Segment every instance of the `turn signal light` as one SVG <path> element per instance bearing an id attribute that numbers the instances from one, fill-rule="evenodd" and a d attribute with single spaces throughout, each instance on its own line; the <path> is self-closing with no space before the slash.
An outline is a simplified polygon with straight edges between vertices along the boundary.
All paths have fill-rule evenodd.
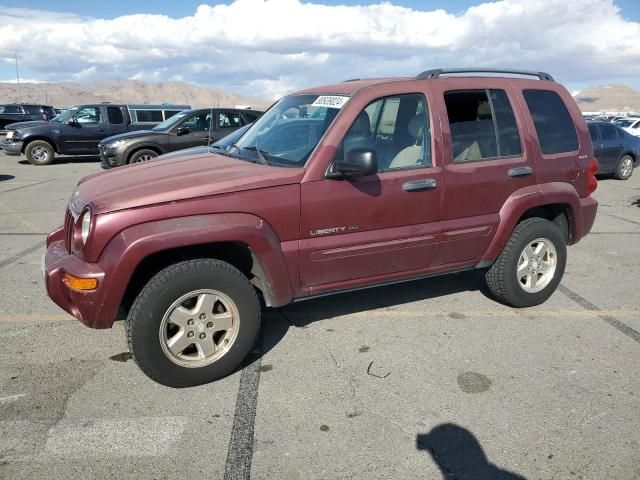
<path id="1" fill-rule="evenodd" d="M 98 280 L 94 278 L 79 278 L 65 273 L 63 277 L 63 282 L 68 286 L 73 289 L 83 291 L 88 290 L 92 290 L 96 288 L 98 284 Z"/>
<path id="2" fill-rule="evenodd" d="M 597 180 L 595 175 L 599 169 L 599 165 L 598 161 L 595 157 L 590 160 L 588 167 L 588 173 L 587 186 L 589 194 L 593 193 L 597 187 Z"/>

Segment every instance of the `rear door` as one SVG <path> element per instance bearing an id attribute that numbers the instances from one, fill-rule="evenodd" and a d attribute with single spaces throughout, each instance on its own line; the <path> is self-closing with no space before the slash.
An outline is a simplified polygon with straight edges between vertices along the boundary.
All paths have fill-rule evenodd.
<path id="1" fill-rule="evenodd" d="M 446 132 L 444 146 L 446 187 L 443 204 L 442 242 L 436 263 L 441 265 L 472 260 L 479 260 L 488 247 L 499 222 L 499 211 L 512 193 L 535 183 L 536 179 L 533 160 L 524 153 L 523 122 L 514 114 L 515 96 L 508 82 L 498 79 L 457 79 L 449 78 L 436 81 L 442 104 L 443 117 L 441 122 Z"/>
<path id="2" fill-rule="evenodd" d="M 352 148 L 367 148 L 376 152 L 379 170 L 376 175 L 340 180 L 323 178 L 301 184 L 301 209 L 300 274 L 302 286 L 314 292 L 347 287 L 375 280 L 383 281 L 422 271 L 431 266 L 437 255 L 441 196 L 443 191 L 442 168 L 432 161 L 431 113 L 423 93 L 408 93 L 375 99 L 361 109 L 343 138 L 333 158 L 341 157 Z"/>
<path id="3" fill-rule="evenodd" d="M 230 133 L 231 133 L 239 128 L 243 125 L 241 118 L 240 112 L 231 110 L 221 110 L 216 112 L 215 116 L 216 118 L 216 140 L 222 138 Z"/>
<path id="4" fill-rule="evenodd" d="M 623 151 L 623 140 L 622 136 L 618 134 L 618 130 L 613 125 L 603 122 L 598 124 L 598 128 L 600 136 L 600 140 L 598 144 L 600 152 L 600 156 L 596 155 L 601 165 L 601 171 L 605 172 L 614 170 L 617 162 Z M 595 143 L 594 145 L 594 151 L 596 150 Z"/>

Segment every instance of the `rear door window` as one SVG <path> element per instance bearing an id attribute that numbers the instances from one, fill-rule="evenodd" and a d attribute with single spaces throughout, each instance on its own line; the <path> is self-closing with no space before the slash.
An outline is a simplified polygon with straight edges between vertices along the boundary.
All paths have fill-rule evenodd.
<path id="1" fill-rule="evenodd" d="M 549 154 L 572 152 L 578 150 L 578 139 L 574 124 L 566 107 L 560 96 L 555 92 L 548 90 L 523 90 L 524 97 L 533 120 L 542 153 Z"/>
<path id="2" fill-rule="evenodd" d="M 136 122 L 141 123 L 159 123 L 163 121 L 163 112 L 160 110 L 134 110 Z"/>
<path id="3" fill-rule="evenodd" d="M 512 107 L 505 91 L 493 89 L 481 90 L 449 91 L 444 95 L 450 127 L 452 146 L 452 151 L 454 163 L 461 163 L 521 155 L 522 150 L 519 133 Z"/>
<path id="4" fill-rule="evenodd" d="M 599 137 L 597 125 L 592 123 L 588 123 L 588 129 L 593 143 L 597 141 Z"/>
<path id="5" fill-rule="evenodd" d="M 606 124 L 602 124 L 600 127 L 600 133 L 602 137 L 602 140 L 617 140 L 618 137 L 617 132 L 614 126 L 612 125 Z"/>
<path id="6" fill-rule="evenodd" d="M 108 118 L 110 124 L 117 125 L 124 123 L 124 118 L 122 112 L 122 110 L 118 107 L 107 107 Z"/>

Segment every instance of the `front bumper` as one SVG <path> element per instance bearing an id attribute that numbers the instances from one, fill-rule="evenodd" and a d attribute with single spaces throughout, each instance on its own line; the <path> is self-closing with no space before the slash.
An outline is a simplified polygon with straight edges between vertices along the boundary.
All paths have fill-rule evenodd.
<path id="1" fill-rule="evenodd" d="M 60 229 L 49 236 L 47 240 L 47 250 L 45 255 L 43 268 L 47 294 L 56 304 L 86 325 L 92 328 L 110 328 L 115 320 L 115 315 L 108 306 L 104 283 L 105 273 L 98 264 L 92 264 L 83 261 L 75 255 L 67 252 L 64 243 L 64 231 Z M 79 291 L 68 286 L 63 280 L 65 273 L 79 278 L 94 278 L 98 280 L 98 285 L 96 289 L 87 291 Z"/>
<path id="2" fill-rule="evenodd" d="M 99 145 L 99 154 L 101 162 L 101 167 L 104 169 L 108 169 L 119 166 L 124 165 L 126 162 L 123 154 L 117 149 L 107 148 L 103 145 Z"/>
<path id="3" fill-rule="evenodd" d="M 13 141 L 3 140 L 0 144 L 0 148 L 4 154 L 8 155 L 12 155 L 16 156 L 21 154 L 23 145 L 23 141 Z"/>

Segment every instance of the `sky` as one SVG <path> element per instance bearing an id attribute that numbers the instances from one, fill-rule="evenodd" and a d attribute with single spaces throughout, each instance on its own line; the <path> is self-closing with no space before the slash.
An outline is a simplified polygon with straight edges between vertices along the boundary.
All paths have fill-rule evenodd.
<path id="1" fill-rule="evenodd" d="M 547 71 L 573 91 L 587 86 L 618 83 L 640 88 L 640 0 L 507 0 L 489 1 L 455 0 L 389 0 L 384 2 L 348 0 L 231 0 L 213 3 L 194 0 L 150 1 L 24 0 L 0 0 L 0 81 L 16 81 L 15 57 L 17 53 L 21 81 L 70 81 L 81 82 L 115 78 L 154 81 L 181 81 L 271 100 L 301 88 L 353 78 L 414 75 L 429 68 L 471 66 L 515 68 Z"/>

